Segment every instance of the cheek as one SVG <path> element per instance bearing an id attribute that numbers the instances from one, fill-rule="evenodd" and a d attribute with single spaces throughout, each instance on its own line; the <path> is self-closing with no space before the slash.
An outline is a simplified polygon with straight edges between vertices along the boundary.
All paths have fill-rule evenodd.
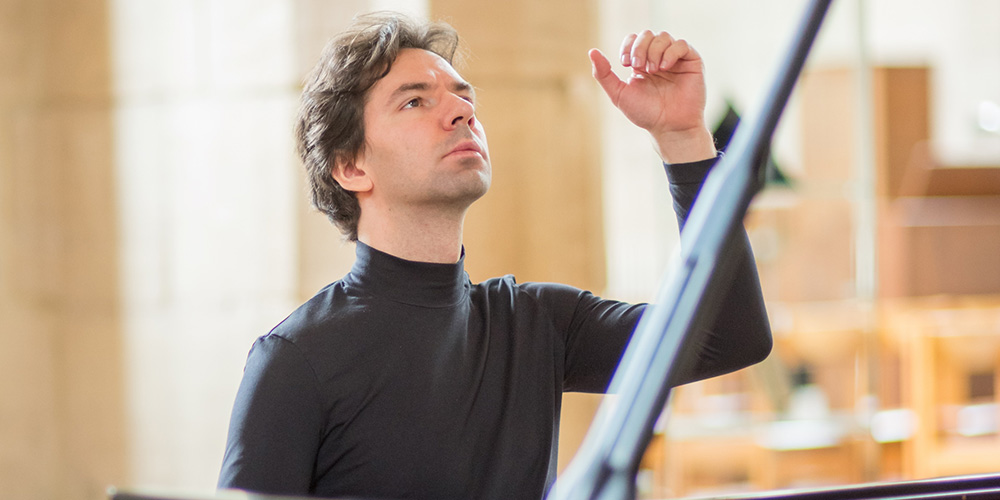
<path id="1" fill-rule="evenodd" d="M 369 149 L 374 160 L 380 163 L 391 163 L 398 162 L 400 154 L 407 152 L 407 139 L 406 134 L 399 134 L 392 131 L 381 130 L 377 133 L 370 134 L 366 141 L 367 148 Z"/>

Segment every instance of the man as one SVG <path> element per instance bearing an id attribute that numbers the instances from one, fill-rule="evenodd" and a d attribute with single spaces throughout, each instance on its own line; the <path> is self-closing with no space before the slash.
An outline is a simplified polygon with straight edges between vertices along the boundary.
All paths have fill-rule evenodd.
<path id="1" fill-rule="evenodd" d="M 462 231 L 466 210 L 489 188 L 491 167 L 485 132 L 477 117 L 475 91 L 450 64 L 458 36 L 445 25 L 415 23 L 394 14 L 360 17 L 354 27 L 331 42 L 305 86 L 297 131 L 300 153 L 309 173 L 314 203 L 357 245 L 357 259 L 350 273 L 320 292 L 252 346 L 233 412 L 220 486 L 261 492 L 339 497 L 450 499 L 540 499 L 554 479 L 561 395 L 565 391 L 604 392 L 644 306 L 604 300 L 582 290 L 556 284 L 516 283 L 511 275 L 472 285 L 463 269 Z M 626 37 L 620 55 L 633 76 L 622 82 L 599 50 L 589 52 L 595 77 L 615 105 L 635 124 L 649 131 L 667 167 L 678 216 L 682 222 L 717 152 L 704 122 L 705 91 L 701 57 L 686 42 L 646 31 Z M 764 359 L 770 349 L 770 333 L 751 254 L 744 238 L 739 273 L 692 373 L 683 373 L 682 383 L 731 371 Z"/>

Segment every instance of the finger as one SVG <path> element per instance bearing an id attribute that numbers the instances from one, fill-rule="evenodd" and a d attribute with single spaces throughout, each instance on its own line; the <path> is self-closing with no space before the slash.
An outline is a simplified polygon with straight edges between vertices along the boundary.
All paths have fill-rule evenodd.
<path id="1" fill-rule="evenodd" d="M 633 44 L 637 36 L 637 35 L 633 33 L 626 36 L 623 41 L 621 46 L 620 53 L 620 58 L 623 66 L 627 67 L 631 67 L 631 53 Z"/>
<path id="2" fill-rule="evenodd" d="M 635 41 L 632 45 L 631 58 L 631 66 L 635 69 L 641 70 L 645 67 L 646 61 L 646 55 L 650 44 L 654 37 L 653 33 L 649 30 L 644 30 L 643 32 L 639 33 Z"/>
<path id="3" fill-rule="evenodd" d="M 592 63 L 592 72 L 594 77 L 611 100 L 613 104 L 617 105 L 618 96 L 622 87 L 626 84 L 612 71 L 610 63 L 600 50 L 596 49 L 591 49 L 588 54 Z"/>
<path id="4" fill-rule="evenodd" d="M 662 61 L 663 54 L 674 41 L 673 37 L 667 33 L 660 31 L 651 42 L 647 51 L 647 59 L 645 67 L 648 73 L 653 73 L 659 69 Z"/>
<path id="5" fill-rule="evenodd" d="M 660 65 L 660 70 L 664 71 L 668 70 L 683 71 L 689 70 L 686 63 L 700 63 L 700 56 L 697 51 L 684 40 L 677 40 L 669 46 L 663 55 Z"/>

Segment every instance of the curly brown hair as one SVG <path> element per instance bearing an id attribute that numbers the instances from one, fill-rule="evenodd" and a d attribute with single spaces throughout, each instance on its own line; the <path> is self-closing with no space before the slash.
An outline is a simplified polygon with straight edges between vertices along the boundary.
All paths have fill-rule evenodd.
<path id="1" fill-rule="evenodd" d="M 452 64 L 458 47 L 458 33 L 447 24 L 418 22 L 399 13 L 379 12 L 356 17 L 350 27 L 327 44 L 317 64 L 306 78 L 295 127 L 297 151 L 306 168 L 313 206 L 326 215 L 350 241 L 356 241 L 360 208 L 355 193 L 342 188 L 332 175 L 332 169 L 338 161 L 356 160 L 365 148 L 364 108 L 369 90 L 390 71 L 391 66 L 402 49 L 415 48 L 431 51 Z"/>

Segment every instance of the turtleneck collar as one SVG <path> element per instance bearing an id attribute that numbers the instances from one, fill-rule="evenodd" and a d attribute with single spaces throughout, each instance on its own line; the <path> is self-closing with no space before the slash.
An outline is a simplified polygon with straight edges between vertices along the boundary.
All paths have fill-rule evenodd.
<path id="1" fill-rule="evenodd" d="M 456 304 L 467 296 L 470 283 L 468 276 L 464 270 L 464 247 L 460 260 L 454 264 L 431 263 L 411 261 L 399 258 L 378 250 L 358 241 L 356 245 L 356 260 L 351 270 L 344 280 L 349 286 L 357 287 L 363 291 L 396 302 L 425 307 L 446 307 Z"/>

